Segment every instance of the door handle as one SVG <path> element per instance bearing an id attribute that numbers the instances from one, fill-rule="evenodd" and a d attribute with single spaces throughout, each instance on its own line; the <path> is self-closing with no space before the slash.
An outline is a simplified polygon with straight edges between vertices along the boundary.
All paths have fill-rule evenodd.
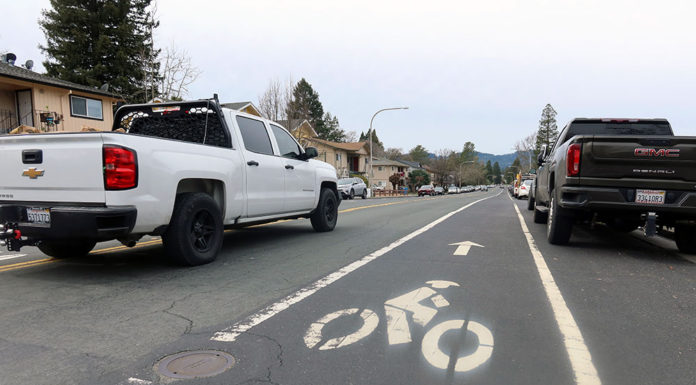
<path id="1" fill-rule="evenodd" d="M 290 165 L 285 165 L 285 168 L 289 170 L 295 169 L 294 168 L 294 166 Z"/>
<path id="2" fill-rule="evenodd" d="M 252 166 L 259 166 L 259 163 L 253 160 L 247 162 L 247 165 Z"/>

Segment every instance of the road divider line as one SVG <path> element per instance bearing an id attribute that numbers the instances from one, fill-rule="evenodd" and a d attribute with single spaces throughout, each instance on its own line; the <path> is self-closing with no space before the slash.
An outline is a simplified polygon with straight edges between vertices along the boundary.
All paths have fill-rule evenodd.
<path id="1" fill-rule="evenodd" d="M 18 269 L 32 267 L 45 264 L 56 262 L 56 259 L 51 258 L 42 259 L 26 262 L 7 265 L 0 267 L 0 272 L 4 272 Z"/>
<path id="2" fill-rule="evenodd" d="M 513 199 L 513 206 L 517 214 L 523 232 L 525 236 L 535 264 L 558 326 L 563 336 L 564 343 L 575 377 L 576 385 L 601 385 L 597 371 L 592 361 L 591 355 L 580 330 L 560 291 L 544 259 L 533 238 L 519 209 Z"/>
<path id="3" fill-rule="evenodd" d="M 447 214 L 380 249 L 324 277 L 310 285 L 293 293 L 286 297 L 239 322 L 224 329 L 214 334 L 211 340 L 223 342 L 231 342 L 235 341 L 237 337 L 294 305 L 309 297 L 321 289 L 330 285 L 340 279 L 398 247 L 410 240 L 424 233 L 456 214 L 480 202 L 500 195 L 500 192 L 498 194 L 479 199 Z"/>
<path id="4" fill-rule="evenodd" d="M 13 259 L 14 259 L 26 256 L 26 254 L 18 254 L 16 255 L 12 255 L 0 256 L 0 261 L 8 260 Z"/>

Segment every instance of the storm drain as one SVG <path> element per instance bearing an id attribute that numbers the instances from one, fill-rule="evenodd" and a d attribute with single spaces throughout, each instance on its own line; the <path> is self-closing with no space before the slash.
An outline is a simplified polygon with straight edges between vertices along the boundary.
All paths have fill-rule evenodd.
<path id="1" fill-rule="evenodd" d="M 235 364 L 235 360 L 233 356 L 225 352 L 219 351 L 209 350 L 207 351 L 193 351 L 183 352 L 165 357 L 156 366 L 156 371 L 160 374 L 167 377 L 179 379 L 190 379 L 216 376 L 231 368 Z"/>

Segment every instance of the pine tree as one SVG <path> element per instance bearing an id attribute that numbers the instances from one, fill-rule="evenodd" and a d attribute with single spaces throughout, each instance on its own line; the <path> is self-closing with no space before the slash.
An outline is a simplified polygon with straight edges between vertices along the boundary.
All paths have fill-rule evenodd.
<path id="1" fill-rule="evenodd" d="M 159 52 L 152 45 L 152 30 L 159 25 L 153 17 L 150 7 L 152 0 L 51 0 L 51 9 L 42 11 L 42 19 L 38 22 L 46 37 L 46 45 L 39 48 L 48 56 L 43 63 L 48 75 L 81 84 L 98 87 L 108 83 L 111 91 L 122 96 L 129 102 L 145 102 L 145 93 L 159 68 L 156 58 Z"/>
<path id="2" fill-rule="evenodd" d="M 496 161 L 493 165 L 492 170 L 493 178 L 493 182 L 496 184 L 500 184 L 501 182 L 501 171 L 499 163 Z"/>
<path id="3" fill-rule="evenodd" d="M 476 158 L 475 144 L 472 142 L 467 141 L 464 145 L 461 153 L 459 161 L 463 163 L 464 162 L 471 162 L 476 161 L 477 156 Z"/>
<path id="4" fill-rule="evenodd" d="M 325 132 L 324 139 L 331 141 L 338 142 L 345 142 L 346 136 L 344 130 L 340 129 L 340 125 L 337 117 L 333 116 L 328 112 L 324 116 L 323 120 Z M 321 134 L 317 133 L 320 135 L 321 139 Z"/>
<path id="5" fill-rule="evenodd" d="M 493 170 L 492 163 L 491 165 L 491 160 L 488 160 L 485 166 L 485 169 L 486 177 L 489 182 L 492 181 L 494 175 Z"/>
<path id="6" fill-rule="evenodd" d="M 289 120 L 308 120 L 321 139 L 338 142 L 342 142 L 346 140 L 345 132 L 340 129 L 338 119 L 329 113 L 325 113 L 318 94 L 303 77 L 294 87 L 291 100 L 287 103 L 286 114 Z"/>
<path id="7" fill-rule="evenodd" d="M 373 146 L 380 147 L 378 148 L 384 149 L 383 143 L 379 140 L 376 130 L 372 129 L 373 133 L 372 138 Z M 361 133 L 359 141 L 363 141 L 368 142 L 369 140 L 369 129 L 367 134 L 362 132 Z"/>
<path id="8" fill-rule="evenodd" d="M 547 104 L 543 109 L 536 138 L 535 155 L 536 156 L 540 153 L 542 145 L 545 145 L 550 148 L 555 142 L 559 133 L 557 127 L 556 117 L 557 113 L 551 105 Z"/>

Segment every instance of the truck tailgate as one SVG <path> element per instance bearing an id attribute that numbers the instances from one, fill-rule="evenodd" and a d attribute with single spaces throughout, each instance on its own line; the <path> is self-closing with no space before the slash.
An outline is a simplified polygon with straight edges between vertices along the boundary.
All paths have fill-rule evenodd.
<path id="1" fill-rule="evenodd" d="M 692 137 L 658 136 L 647 137 L 643 136 L 596 136 L 582 138 L 583 144 L 580 177 L 615 178 L 666 179 L 688 181 L 696 181 L 696 138 Z"/>
<path id="2" fill-rule="evenodd" d="M 105 203 L 102 151 L 103 141 L 100 133 L 76 133 L 74 134 L 52 134 L 5 136 L 0 137 L 0 201 L 31 202 L 60 202 Z"/>

